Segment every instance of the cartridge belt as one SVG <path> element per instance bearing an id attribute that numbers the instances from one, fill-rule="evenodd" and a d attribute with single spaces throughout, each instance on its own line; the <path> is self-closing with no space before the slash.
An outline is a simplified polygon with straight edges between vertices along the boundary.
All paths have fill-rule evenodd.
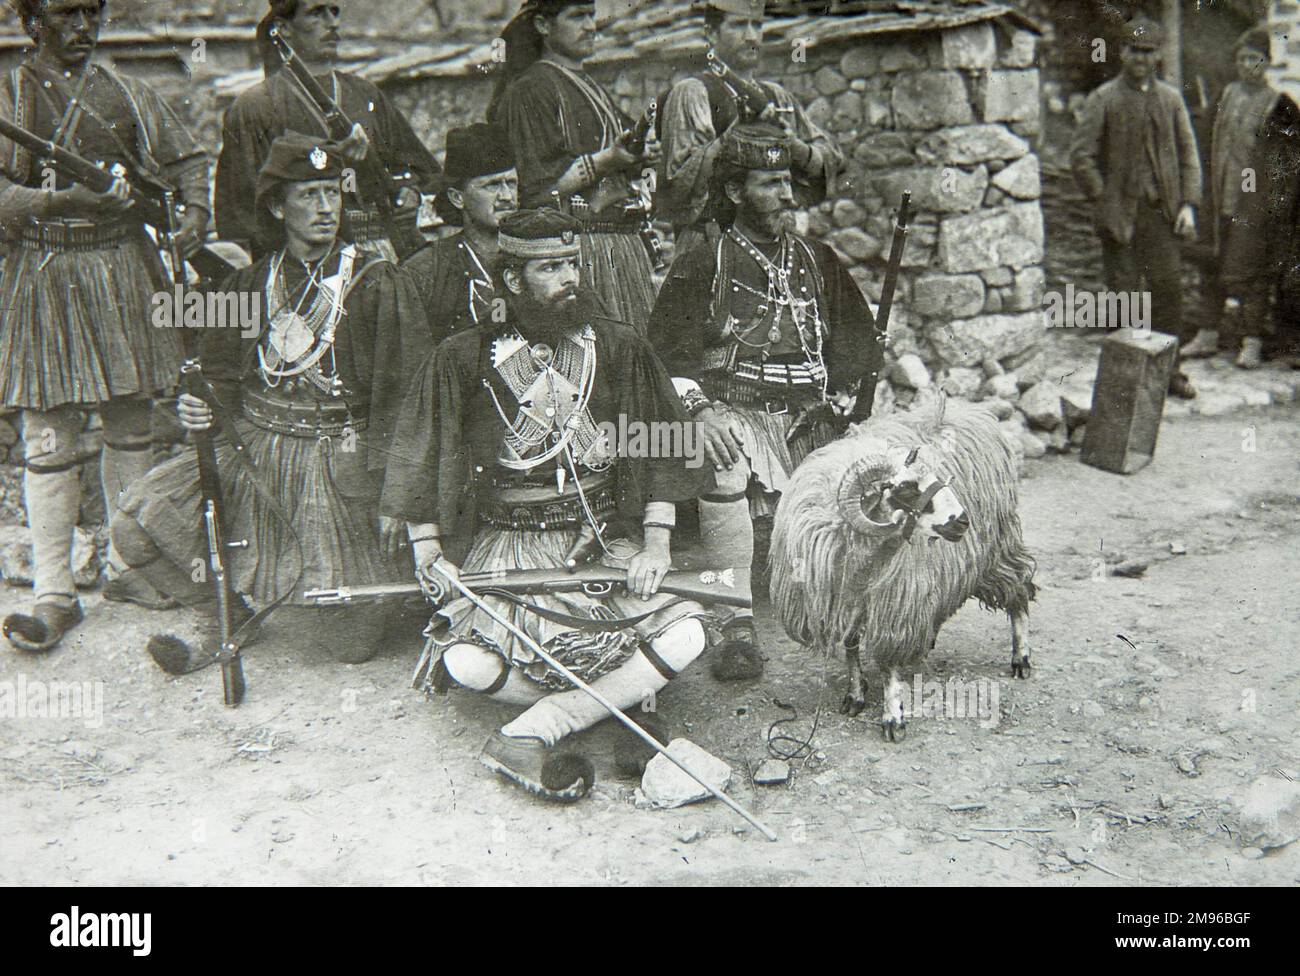
<path id="1" fill-rule="evenodd" d="M 245 393 L 243 403 L 243 414 L 255 427 L 284 435 L 309 439 L 343 437 L 349 432 L 356 434 L 368 429 L 368 405 L 351 401 L 334 403 L 295 402 L 262 390 L 252 390 Z"/>

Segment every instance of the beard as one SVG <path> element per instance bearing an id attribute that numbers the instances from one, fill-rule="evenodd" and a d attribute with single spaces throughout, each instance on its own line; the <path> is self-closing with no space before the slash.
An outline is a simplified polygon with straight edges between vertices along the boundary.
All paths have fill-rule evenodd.
<path id="1" fill-rule="evenodd" d="M 749 210 L 743 214 L 743 221 L 746 226 L 770 239 L 778 239 L 784 235 L 795 231 L 797 226 L 794 210 L 789 208 L 781 208 L 776 210 L 764 211 Z"/>
<path id="2" fill-rule="evenodd" d="M 518 295 L 511 294 L 507 299 L 511 325 L 527 340 L 534 343 L 544 342 L 553 346 L 559 340 L 580 328 L 591 316 L 593 305 L 590 297 L 577 290 L 571 300 L 539 301 L 526 292 Z"/>

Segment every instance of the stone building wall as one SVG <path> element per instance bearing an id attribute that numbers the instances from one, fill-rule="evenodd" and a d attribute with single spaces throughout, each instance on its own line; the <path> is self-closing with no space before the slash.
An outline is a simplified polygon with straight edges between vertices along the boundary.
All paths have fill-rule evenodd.
<path id="1" fill-rule="evenodd" d="M 892 216 L 903 188 L 912 189 L 914 215 L 890 324 L 889 382 L 880 384 L 880 401 L 908 403 L 918 388 L 937 385 L 956 397 L 978 398 L 996 390 L 1009 399 L 1041 378 L 1043 370 L 1043 231 L 1038 160 L 1032 148 L 1041 122 L 1034 34 L 987 22 L 944 32 L 903 32 L 813 46 L 802 63 L 769 55 L 762 75 L 780 80 L 806 105 L 811 116 L 837 138 L 846 158 L 846 170 L 820 206 L 800 215 L 800 228 L 836 247 L 873 303 L 878 300 L 892 233 Z M 439 78 L 391 85 L 388 89 L 431 146 L 442 147 L 447 128 L 481 118 L 492 86 L 485 81 L 452 82 Z M 693 68 L 689 64 L 626 62 L 594 69 L 631 115 Z"/>

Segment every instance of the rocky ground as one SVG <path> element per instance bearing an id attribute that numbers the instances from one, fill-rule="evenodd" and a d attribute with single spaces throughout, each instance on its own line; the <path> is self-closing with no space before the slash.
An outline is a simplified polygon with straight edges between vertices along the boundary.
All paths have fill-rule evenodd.
<path id="1" fill-rule="evenodd" d="M 510 713 L 458 693 L 429 703 L 407 688 L 419 641 L 414 635 L 363 666 L 334 665 L 308 613 L 282 614 L 248 657 L 249 700 L 237 710 L 223 708 L 215 672 L 168 680 L 142 654 L 144 639 L 154 629 L 194 630 L 186 614 L 140 612 L 84 595 L 91 620 L 46 658 L 0 653 L 0 690 L 44 682 L 102 682 L 102 718 L 0 718 L 0 882 L 23 884 L 443 883 L 798 884 L 1295 885 L 1299 876 L 1300 791 L 1300 668 L 1294 640 L 1300 620 L 1294 555 L 1300 536 L 1296 470 L 1300 408 L 1283 404 L 1216 416 L 1173 408 L 1151 467 L 1125 478 L 1082 466 L 1074 455 L 1049 455 L 1026 466 L 1021 505 L 1027 541 L 1039 559 L 1032 679 L 1011 681 L 1006 620 L 968 605 L 942 631 L 922 680 L 979 682 L 997 692 L 997 707 L 982 718 L 914 717 L 903 743 L 883 742 L 878 727 L 880 684 L 871 684 L 868 711 L 853 719 L 836 711 L 845 687 L 841 662 L 813 659 L 783 636 L 760 607 L 769 665 L 762 680 L 724 687 L 698 665 L 660 696 L 659 707 L 675 730 L 731 764 L 734 796 L 773 826 L 782 840 L 770 844 L 715 801 L 666 812 L 639 810 L 631 802 L 636 784 L 613 771 L 614 730 L 601 727 L 585 737 L 600 774 L 593 794 L 576 806 L 558 809 L 519 793 L 475 763 L 482 742 Z M 750 777 L 767 757 L 771 723 L 792 715 L 777 700 L 798 710 L 774 733 L 813 740 L 812 756 L 793 763 L 788 783 L 759 787 Z M 1226 389 L 1265 379 L 1214 365 L 1194 368 Z M 27 590 L 2 588 L 0 614 L 26 605 Z M 1082 347 L 1079 370 L 1096 351 Z"/>

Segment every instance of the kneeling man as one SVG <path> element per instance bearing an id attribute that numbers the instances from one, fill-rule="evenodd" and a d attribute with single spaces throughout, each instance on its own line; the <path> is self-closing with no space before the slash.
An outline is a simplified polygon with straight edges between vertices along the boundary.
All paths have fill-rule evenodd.
<path id="1" fill-rule="evenodd" d="M 279 229 L 279 243 L 271 253 L 223 283 L 224 294 L 255 294 L 262 319 L 259 329 L 206 328 L 201 341 L 203 369 L 216 391 L 222 426 L 244 443 L 243 451 L 223 442 L 218 447 L 227 536 L 236 545 L 226 557 L 235 590 L 261 606 L 280 602 L 305 605 L 305 588 L 383 581 L 402 571 L 396 561 L 406 543 L 403 525 L 379 519 L 377 508 L 385 460 L 392 452 L 391 427 L 414 364 L 426 357 L 434 339 L 413 285 L 395 266 L 338 239 L 342 205 L 341 177 L 344 163 L 334 146 L 294 132 L 277 138 L 259 176 L 256 206 L 268 229 Z M 159 467 L 129 490 L 110 528 L 118 558 L 144 574 L 158 589 L 187 605 L 210 610 L 215 603 L 211 584 L 191 578 L 193 561 L 206 553 L 196 459 L 188 452 Z M 361 661 L 374 655 L 381 637 L 384 607 L 343 610 L 334 647 L 339 660 Z M 212 633 L 197 652 L 173 638 L 154 637 L 149 649 L 168 671 L 184 671 L 211 657 L 217 641 Z M 185 393 L 177 405 L 182 424 L 192 431 L 208 430 L 215 420 L 211 405 Z M 236 622 L 252 615 L 241 603 Z"/>

